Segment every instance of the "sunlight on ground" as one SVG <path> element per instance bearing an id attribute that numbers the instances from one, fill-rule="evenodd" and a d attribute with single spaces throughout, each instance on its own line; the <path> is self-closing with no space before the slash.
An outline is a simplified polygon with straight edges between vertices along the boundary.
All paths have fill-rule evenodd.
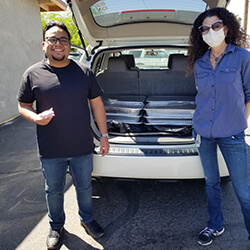
<path id="1" fill-rule="evenodd" d="M 90 236 L 86 232 L 80 224 L 78 213 L 78 208 L 76 200 L 75 189 L 73 185 L 65 192 L 65 202 L 64 200 L 66 217 L 65 228 L 66 232 L 65 234 L 64 243 L 60 249 L 62 250 L 71 249 L 83 249 L 89 246 L 93 247 L 93 249 L 104 249 L 104 247 Z M 33 250 L 46 249 L 46 238 L 49 230 L 47 213 L 42 219 L 30 233 L 16 249 L 19 250 Z M 97 196 L 93 198 L 98 198 Z"/>

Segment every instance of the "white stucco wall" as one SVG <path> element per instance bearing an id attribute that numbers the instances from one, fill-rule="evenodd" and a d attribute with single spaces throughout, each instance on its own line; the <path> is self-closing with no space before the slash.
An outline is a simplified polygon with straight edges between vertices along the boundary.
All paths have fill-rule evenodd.
<path id="1" fill-rule="evenodd" d="M 19 87 L 22 75 L 26 68 L 36 62 L 41 60 L 44 56 L 42 49 L 42 29 L 39 4 L 37 0 L 0 0 L 0 21 L 1 25 L 0 38 L 0 124 L 5 121 L 17 115 L 18 115 L 16 95 Z"/>

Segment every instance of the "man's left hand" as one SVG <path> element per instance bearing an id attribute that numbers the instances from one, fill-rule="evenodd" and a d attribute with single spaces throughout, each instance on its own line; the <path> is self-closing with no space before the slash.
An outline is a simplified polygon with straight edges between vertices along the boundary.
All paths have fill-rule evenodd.
<path id="1" fill-rule="evenodd" d="M 105 156 L 109 151 L 109 144 L 108 137 L 101 137 L 100 142 L 100 153 L 103 155 L 101 156 Z"/>

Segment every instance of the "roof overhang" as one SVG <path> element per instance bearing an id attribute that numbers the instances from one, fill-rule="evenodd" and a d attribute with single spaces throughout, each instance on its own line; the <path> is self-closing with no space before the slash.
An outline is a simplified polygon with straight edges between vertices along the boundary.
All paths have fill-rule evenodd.
<path id="1" fill-rule="evenodd" d="M 38 0 L 39 2 L 40 8 L 40 12 L 44 12 L 57 11 L 65 11 L 67 7 L 67 4 L 61 0 Z"/>

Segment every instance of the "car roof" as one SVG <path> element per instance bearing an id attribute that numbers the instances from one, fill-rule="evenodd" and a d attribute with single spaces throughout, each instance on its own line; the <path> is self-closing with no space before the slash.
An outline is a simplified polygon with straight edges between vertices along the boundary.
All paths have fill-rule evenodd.
<path id="1" fill-rule="evenodd" d="M 187 44 L 189 35 L 194 21 L 199 14 L 209 8 L 218 7 L 226 7 L 229 2 L 228 0 L 166 0 L 125 0 L 73 0 L 72 5 L 78 25 L 86 41 L 93 47 L 100 43 L 104 46 L 129 46 L 153 44 L 158 45 Z"/>

